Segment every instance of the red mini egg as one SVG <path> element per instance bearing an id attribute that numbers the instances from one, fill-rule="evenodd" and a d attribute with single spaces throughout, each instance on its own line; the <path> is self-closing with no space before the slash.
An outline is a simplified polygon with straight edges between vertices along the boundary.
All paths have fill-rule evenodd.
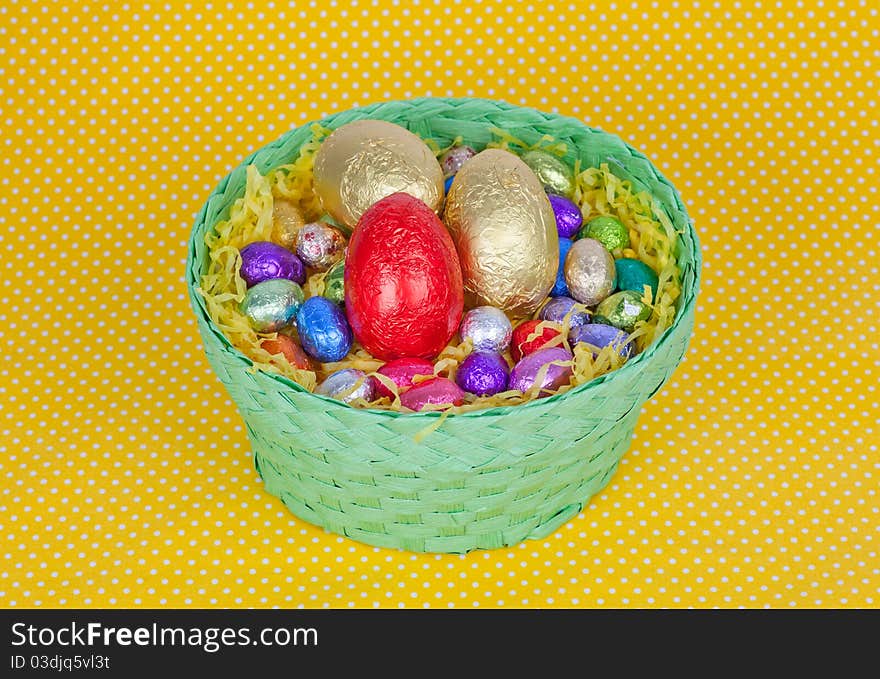
<path id="1" fill-rule="evenodd" d="M 417 358 L 404 357 L 390 361 L 379 368 L 376 372 L 388 378 L 397 385 L 398 393 L 401 393 L 413 385 L 414 377 L 418 375 L 434 375 L 433 364 L 428 360 Z M 377 395 L 394 399 L 394 394 L 383 384 L 376 379 L 376 387 Z"/>
<path id="2" fill-rule="evenodd" d="M 511 354 L 515 362 L 519 362 L 521 358 L 530 354 L 542 348 L 555 338 L 562 336 L 559 331 L 551 327 L 544 327 L 541 335 L 530 341 L 528 338 L 537 332 L 537 326 L 544 321 L 536 320 L 529 320 L 522 323 L 515 328 L 513 332 L 511 344 Z M 561 346 L 561 340 L 559 342 L 547 346 Z"/>
<path id="3" fill-rule="evenodd" d="M 461 270 L 455 247 L 445 227 L 430 207 L 420 200 L 404 193 L 395 193 L 374 203 L 360 218 L 350 239 L 345 266 L 345 307 L 352 330 L 359 343 L 374 357 L 387 361 L 404 357 L 432 359 L 446 346 L 458 328 L 463 310 L 463 291 Z"/>

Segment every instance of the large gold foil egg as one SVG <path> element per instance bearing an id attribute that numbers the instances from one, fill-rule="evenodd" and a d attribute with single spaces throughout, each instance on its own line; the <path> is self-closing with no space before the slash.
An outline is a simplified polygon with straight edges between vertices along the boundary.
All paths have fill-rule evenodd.
<path id="1" fill-rule="evenodd" d="M 358 120 L 339 127 L 324 140 L 316 154 L 314 169 L 314 188 L 324 208 L 337 222 L 353 229 L 362 214 L 371 206 L 383 198 L 398 192 L 407 193 L 421 200 L 437 213 L 444 197 L 443 172 L 433 152 L 419 137 L 399 125 L 379 120 Z"/>
<path id="2" fill-rule="evenodd" d="M 488 305 L 500 308 L 515 317 L 529 315 L 537 309 L 554 286 L 559 260 L 558 234 L 553 210 L 541 183 L 535 174 L 519 157 L 501 149 L 486 149 L 470 159 L 456 175 L 446 201 L 445 222 L 458 251 L 469 305 Z"/>

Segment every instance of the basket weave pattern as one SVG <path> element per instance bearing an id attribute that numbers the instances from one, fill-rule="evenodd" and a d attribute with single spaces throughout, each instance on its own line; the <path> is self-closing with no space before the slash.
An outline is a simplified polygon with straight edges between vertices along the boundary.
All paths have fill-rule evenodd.
<path id="1" fill-rule="evenodd" d="M 489 100 L 426 98 L 384 103 L 336 114 L 320 122 L 330 129 L 364 117 L 390 120 L 445 146 L 459 135 L 478 149 L 494 139 L 490 127 L 498 127 L 531 144 L 546 134 L 568 145 L 567 163 L 574 164 L 576 152 L 583 168 L 608 163 L 613 173 L 652 193 L 681 233 L 676 254 L 681 272 L 682 291 L 674 324 L 652 345 L 621 368 L 565 393 L 519 405 L 451 415 L 419 444 L 415 439 L 440 413 L 409 414 L 356 408 L 310 393 L 282 376 L 250 370 L 251 361 L 234 348 L 210 320 L 197 287 L 208 260 L 204 235 L 216 222 L 227 217 L 234 201 L 243 195 L 247 165 L 253 163 L 262 172 L 292 161 L 312 133 L 308 125 L 293 130 L 249 157 L 218 185 L 199 214 L 189 242 L 187 284 L 208 360 L 241 412 L 266 491 L 278 496 L 295 515 L 329 530 L 372 545 L 417 551 L 457 553 L 512 545 L 525 539 L 545 537 L 573 516 L 607 484 L 629 444 L 641 407 L 667 380 L 684 355 L 693 327 L 701 259 L 697 238 L 677 191 L 643 156 L 615 136 L 587 127 L 578 120 Z"/>

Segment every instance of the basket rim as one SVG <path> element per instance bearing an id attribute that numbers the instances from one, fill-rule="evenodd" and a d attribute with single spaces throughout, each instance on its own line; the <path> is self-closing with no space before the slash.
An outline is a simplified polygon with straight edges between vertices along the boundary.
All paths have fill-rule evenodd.
<path id="1" fill-rule="evenodd" d="M 671 325 L 647 348 L 619 368 L 594 378 L 563 393 L 535 399 L 517 405 L 506 405 L 461 412 L 431 411 L 405 412 L 376 408 L 359 408 L 333 398 L 311 392 L 291 379 L 281 374 L 257 369 L 262 375 L 284 387 L 322 401 L 327 408 L 343 408 L 392 419 L 400 418 L 429 420 L 439 418 L 462 418 L 506 416 L 514 409 L 545 407 L 561 399 L 571 398 L 597 388 L 621 375 L 628 375 L 649 361 L 671 334 L 675 333 L 690 307 L 694 306 L 699 292 L 702 264 L 701 246 L 693 220 L 688 213 L 678 190 L 659 170 L 650 159 L 617 135 L 588 125 L 580 119 L 561 114 L 543 111 L 533 107 L 511 104 L 503 100 L 477 97 L 429 97 L 425 96 L 398 100 L 386 100 L 339 110 L 320 119 L 311 120 L 290 129 L 274 140 L 253 151 L 223 177 L 209 194 L 198 211 L 187 242 L 186 274 L 185 279 L 191 304 L 195 313 L 205 322 L 206 326 L 232 356 L 242 363 L 242 369 L 254 368 L 255 362 L 234 346 L 216 326 L 208 313 L 202 297 L 197 291 L 199 283 L 195 275 L 195 239 L 202 236 L 212 226 L 205 224 L 210 199 L 222 193 L 232 175 L 241 168 L 250 165 L 259 154 L 268 148 L 279 144 L 294 132 L 317 124 L 331 128 L 335 116 L 356 112 L 366 118 L 377 108 L 395 104 L 416 106 L 441 102 L 451 103 L 484 102 L 489 105 L 521 110 L 586 129 L 592 133 L 609 137 L 649 163 L 656 177 L 669 188 L 677 204 L 676 208 L 685 216 L 689 235 L 693 243 L 693 283 L 688 287 L 683 287 L 680 305 Z"/>

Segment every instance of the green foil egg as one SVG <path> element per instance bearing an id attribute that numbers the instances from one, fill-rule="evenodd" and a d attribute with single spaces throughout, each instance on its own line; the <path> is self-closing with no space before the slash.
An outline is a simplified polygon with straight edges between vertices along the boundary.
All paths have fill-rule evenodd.
<path id="1" fill-rule="evenodd" d="M 592 238 L 601 242 L 611 253 L 615 250 L 626 248 L 630 246 L 629 232 L 626 226 L 614 217 L 608 216 L 600 216 L 592 219 L 580 229 L 579 238 Z"/>
<path id="2" fill-rule="evenodd" d="M 643 294 L 645 285 L 650 286 L 652 299 L 656 298 L 659 282 L 657 274 L 646 264 L 640 260 L 636 259 L 623 258 L 616 261 L 616 290 L 632 290 Z"/>
<path id="3" fill-rule="evenodd" d="M 329 269 L 324 279 L 325 287 L 323 294 L 324 297 L 341 306 L 344 301 L 344 260 L 340 260 Z"/>
<path id="4" fill-rule="evenodd" d="M 574 171 L 560 158 L 545 151 L 535 149 L 524 153 L 521 157 L 523 161 L 537 176 L 547 192 L 571 198 L 575 189 Z"/>
<path id="5" fill-rule="evenodd" d="M 280 278 L 263 281 L 249 288 L 240 306 L 240 310 L 248 319 L 252 327 L 258 332 L 275 332 L 294 324 L 296 315 L 304 300 L 304 294 L 302 288 L 296 283 L 287 279 Z"/>
<path id="6" fill-rule="evenodd" d="M 628 332 L 632 332 L 639 321 L 644 321 L 651 317 L 652 306 L 643 302 L 641 293 L 631 290 L 623 290 L 608 297 L 599 304 L 596 309 L 596 314 L 604 317 L 614 326 Z"/>

